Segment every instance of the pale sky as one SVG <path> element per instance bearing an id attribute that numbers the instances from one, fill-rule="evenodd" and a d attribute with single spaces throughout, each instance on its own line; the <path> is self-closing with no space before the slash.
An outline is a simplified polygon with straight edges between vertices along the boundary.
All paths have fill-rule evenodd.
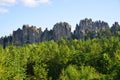
<path id="1" fill-rule="evenodd" d="M 54 24 L 55 24 L 58 22 L 67 22 L 72 26 L 72 30 L 76 29 L 75 28 L 76 23 L 79 23 L 80 20 L 87 18 L 92 18 L 93 21 L 100 20 L 107 22 L 110 26 L 116 21 L 120 23 L 120 0 L 0 0 L 0 37 L 3 36 L 7 35 L 12 34 L 13 30 L 17 30 L 18 28 L 22 28 L 22 25 L 25 24 L 33 25 L 39 27 L 37 28 L 41 27 L 43 31 L 45 28 L 52 29 Z"/>

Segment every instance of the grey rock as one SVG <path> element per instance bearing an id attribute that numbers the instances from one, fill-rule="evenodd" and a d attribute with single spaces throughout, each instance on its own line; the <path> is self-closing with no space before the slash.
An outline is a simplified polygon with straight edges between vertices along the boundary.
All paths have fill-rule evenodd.
<path id="1" fill-rule="evenodd" d="M 93 32 L 94 34 L 93 38 L 94 37 L 98 35 L 97 33 L 98 31 L 102 31 L 106 29 L 109 29 L 109 27 L 108 23 L 101 21 L 99 21 L 93 22 L 92 19 L 89 19 L 85 18 L 85 19 L 80 21 L 79 26 L 77 23 L 76 28 L 74 32 L 74 37 L 78 39 L 84 39 L 87 33 L 88 35 L 88 32 Z"/>
<path id="2" fill-rule="evenodd" d="M 23 37 L 23 31 L 19 28 L 17 31 L 13 31 L 13 41 L 14 45 L 22 45 L 23 40 L 22 35 Z"/>
<path id="3" fill-rule="evenodd" d="M 36 26 L 34 26 L 28 27 L 26 24 L 25 28 L 23 25 L 23 40 L 24 42 L 22 43 L 27 43 L 25 42 L 32 43 L 39 42 L 41 40 L 39 40 L 41 36 L 42 32 L 41 29 L 36 28 Z"/>
<path id="4" fill-rule="evenodd" d="M 57 41 L 63 38 L 66 39 L 74 39 L 72 38 L 81 39 L 86 39 L 87 35 L 89 37 L 94 37 L 92 38 L 99 36 L 98 32 L 105 32 L 106 29 L 109 29 L 109 27 L 108 23 L 98 20 L 100 21 L 92 21 L 92 19 L 85 18 L 85 19 L 80 21 L 79 24 L 76 24 L 76 27 L 73 34 L 71 31 L 71 25 L 66 22 L 62 22 L 56 23 L 53 27 L 53 29 L 49 30 L 47 28 L 43 31 L 42 32 L 41 28 L 37 28 L 36 26 L 23 25 L 22 29 L 20 29 L 20 28 L 15 31 L 14 30 L 12 36 L 4 37 L 0 38 L 0 44 L 4 47 L 8 45 L 14 44 L 15 45 L 19 45 L 17 46 L 22 45 L 28 43 L 33 43 L 46 41 L 53 40 Z M 120 31 L 120 26 L 117 22 L 111 27 L 111 32 L 112 30 L 114 34 L 116 30 Z"/>
<path id="5" fill-rule="evenodd" d="M 41 37 L 41 41 L 48 41 L 52 39 L 53 39 L 53 31 L 51 30 L 52 31 L 48 31 L 47 27 L 43 33 L 42 33 Z"/>
<path id="6" fill-rule="evenodd" d="M 93 25 L 93 29 L 96 30 L 100 30 L 104 31 L 105 29 L 109 29 L 109 27 L 108 23 L 107 23 L 103 21 L 99 21 L 101 20 L 94 22 Z"/>
<path id="7" fill-rule="evenodd" d="M 13 31 L 13 41 L 15 45 L 22 45 L 26 43 L 31 43 L 40 42 L 40 38 L 42 33 L 41 28 L 37 29 L 39 28 L 36 28 L 36 26 L 23 25 L 22 31 L 21 29 L 16 30 L 18 31 Z"/>
<path id="8" fill-rule="evenodd" d="M 71 39 L 72 34 L 71 31 L 71 25 L 67 24 L 69 23 L 63 22 L 59 22 L 61 23 L 56 23 L 53 28 L 53 36 L 55 41 L 57 41 L 63 38 Z"/>
<path id="9" fill-rule="evenodd" d="M 116 35 L 119 30 L 120 32 L 120 24 L 119 26 L 118 22 L 116 22 L 112 25 L 111 30 L 111 32 Z"/>
<path id="10" fill-rule="evenodd" d="M 3 45 L 3 39 L 5 38 L 1 37 L 0 40 L 0 45 L 4 46 Z"/>

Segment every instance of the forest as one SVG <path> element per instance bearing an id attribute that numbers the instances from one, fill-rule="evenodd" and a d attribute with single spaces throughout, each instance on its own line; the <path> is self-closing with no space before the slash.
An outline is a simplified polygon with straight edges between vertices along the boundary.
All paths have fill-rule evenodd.
<path id="1" fill-rule="evenodd" d="M 2 46 L 0 46 L 0 80 L 119 80 L 120 78 L 120 38 L 117 36 L 112 36 L 110 37 L 96 38 L 84 40 L 79 40 L 75 39 L 71 40 L 62 39 L 58 41 L 57 42 L 53 40 L 41 42 L 42 43 L 25 44 L 21 46 L 15 46 L 13 45 L 7 46 L 4 50 Z"/>

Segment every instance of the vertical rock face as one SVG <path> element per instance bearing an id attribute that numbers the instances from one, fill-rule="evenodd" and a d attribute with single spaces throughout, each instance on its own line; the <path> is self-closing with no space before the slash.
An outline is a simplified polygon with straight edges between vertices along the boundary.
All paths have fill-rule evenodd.
<path id="1" fill-rule="evenodd" d="M 116 22 L 112 25 L 111 30 L 111 31 L 115 32 L 113 31 L 119 31 L 120 29 L 120 24 L 119 26 L 118 22 Z"/>
<path id="2" fill-rule="evenodd" d="M 13 31 L 13 43 L 16 45 L 22 45 L 23 41 L 23 31 L 19 28 L 17 31 Z"/>
<path id="3" fill-rule="evenodd" d="M 82 30 L 92 30 L 92 26 L 93 24 L 92 19 L 89 19 L 85 18 L 85 20 L 81 20 L 79 24 L 79 28 Z"/>
<path id="4" fill-rule="evenodd" d="M 96 30 L 103 30 L 104 32 L 105 29 L 109 29 L 109 27 L 108 23 L 107 23 L 103 21 L 99 21 L 101 20 L 94 22 L 93 25 L 93 29 Z"/>
<path id="5" fill-rule="evenodd" d="M 69 25 L 69 24 L 65 22 L 60 22 L 62 23 L 58 23 L 54 25 L 53 30 L 53 34 L 54 40 L 57 40 L 55 41 L 62 39 L 62 38 L 66 38 L 71 39 L 71 25 Z"/>
<path id="6" fill-rule="evenodd" d="M 3 39 L 5 38 L 1 37 L 0 40 L 0 44 L 3 45 Z"/>
<path id="7" fill-rule="evenodd" d="M 40 28 L 39 29 L 34 26 L 31 26 L 31 27 L 28 25 L 23 25 L 22 31 L 21 29 L 17 29 L 19 30 L 13 32 L 13 41 L 15 45 L 21 45 L 27 43 L 31 43 L 40 42 L 40 39 L 42 32 Z"/>
<path id="8" fill-rule="evenodd" d="M 48 31 L 47 27 L 43 33 L 42 33 L 41 37 L 41 41 L 47 41 L 53 39 L 53 34 L 52 30 L 50 31 Z"/>
<path id="9" fill-rule="evenodd" d="M 4 37 L 0 38 L 0 44 L 4 45 L 2 46 L 4 47 L 11 44 L 18 45 L 22 45 L 28 43 L 33 43 L 40 42 L 44 41 L 53 40 L 57 41 L 63 38 L 66 39 L 74 39 L 72 38 L 79 39 L 84 39 L 97 37 L 104 36 L 109 36 L 109 35 L 111 32 L 116 35 L 120 35 L 120 24 L 119 26 L 118 22 L 115 22 L 111 28 L 110 30 L 108 23 L 98 20 L 100 21 L 97 21 L 93 22 L 92 19 L 89 19 L 85 18 L 85 19 L 80 21 L 79 24 L 76 24 L 76 29 L 75 29 L 73 34 L 71 31 L 71 25 L 70 25 L 66 22 L 64 22 L 56 23 L 53 28 L 54 29 L 48 30 L 47 28 L 42 32 L 41 28 L 36 28 L 36 26 L 23 25 L 23 28 L 21 29 L 19 28 L 18 30 L 14 31 L 13 30 L 13 34 L 12 36 Z"/>
<path id="10" fill-rule="evenodd" d="M 84 39 L 84 37 L 87 36 L 85 35 L 89 33 L 87 32 L 93 32 L 95 36 L 96 34 L 97 36 L 97 31 L 102 30 L 104 30 L 110 27 L 108 25 L 107 23 L 102 21 L 103 22 L 99 21 L 93 22 L 92 19 L 88 19 L 86 18 L 85 20 L 81 20 L 79 24 L 79 26 L 77 23 L 76 28 L 74 32 L 74 34 L 75 38 L 80 39 Z"/>
<path id="11" fill-rule="evenodd" d="M 81 20 L 79 24 L 79 26 L 77 23 L 76 28 L 74 32 L 74 34 L 75 38 L 80 39 L 84 38 L 85 34 L 85 31 L 90 30 L 92 30 L 93 26 L 92 28 L 93 24 L 92 19 L 88 19 L 86 18 L 85 20 Z"/>
<path id="12" fill-rule="evenodd" d="M 118 22 L 116 22 L 112 25 L 111 30 L 111 32 L 115 35 L 117 35 L 117 32 L 120 31 L 120 24 L 119 26 Z"/>
<path id="13" fill-rule="evenodd" d="M 24 42 L 22 43 L 27 43 L 25 42 L 32 43 L 39 42 L 40 40 L 40 39 L 42 32 L 40 28 L 39 29 L 34 26 L 29 27 L 28 25 L 24 25 L 23 28 L 23 40 Z"/>

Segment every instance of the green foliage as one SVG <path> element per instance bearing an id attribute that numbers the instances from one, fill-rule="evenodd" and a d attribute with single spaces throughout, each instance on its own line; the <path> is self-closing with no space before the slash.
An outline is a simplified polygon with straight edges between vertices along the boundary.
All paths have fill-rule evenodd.
<path id="1" fill-rule="evenodd" d="M 119 80 L 120 72 L 120 38 L 118 37 L 114 37 L 110 36 L 112 37 L 102 38 L 96 38 L 84 40 L 69 40 L 71 41 L 65 40 L 63 39 L 57 42 L 53 41 L 54 40 L 39 43 L 33 44 L 26 44 L 22 46 L 7 46 L 4 50 L 1 45 L 0 48 L 0 80 Z"/>
<path id="2" fill-rule="evenodd" d="M 65 70 L 63 68 L 62 73 L 60 77 L 60 80 L 79 80 L 80 79 L 79 75 L 80 77 L 80 73 L 77 69 L 77 66 L 73 65 L 69 65 Z"/>
<path id="3" fill-rule="evenodd" d="M 62 72 L 62 75 L 60 76 L 60 80 L 93 80 L 102 78 L 102 75 L 96 71 L 93 67 L 87 66 L 80 66 L 80 68 L 76 67 L 78 66 L 73 65 L 69 65 L 65 70 L 63 68 Z"/>

